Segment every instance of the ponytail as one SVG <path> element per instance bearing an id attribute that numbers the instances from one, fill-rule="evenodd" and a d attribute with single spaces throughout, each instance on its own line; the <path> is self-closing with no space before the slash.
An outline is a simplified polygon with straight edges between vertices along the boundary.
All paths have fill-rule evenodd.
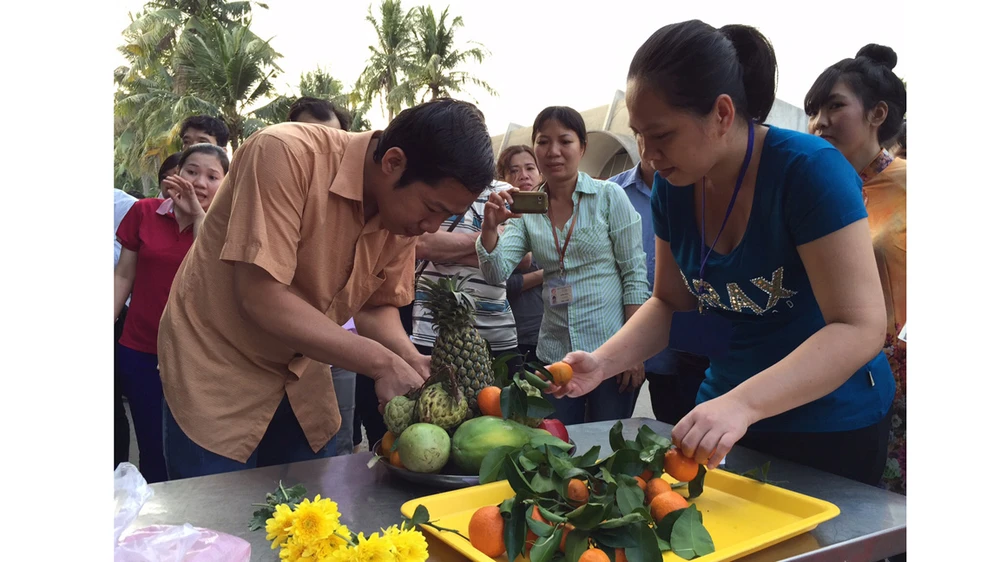
<path id="1" fill-rule="evenodd" d="M 769 41 L 756 29 L 742 25 L 728 25 L 719 30 L 697 19 L 665 26 L 655 32 L 636 52 L 629 68 L 628 79 L 640 81 L 658 91 L 671 106 L 691 111 L 698 115 L 708 115 L 720 95 L 725 94 L 732 98 L 736 112 L 745 119 L 766 120 L 774 103 L 777 67 L 775 53 Z"/>
<path id="2" fill-rule="evenodd" d="M 765 121 L 770 112 L 775 100 L 777 66 L 776 57 L 771 43 L 755 28 L 743 25 L 728 25 L 719 29 L 735 47 L 741 70 L 743 87 L 746 98 L 748 116 L 761 123 Z"/>

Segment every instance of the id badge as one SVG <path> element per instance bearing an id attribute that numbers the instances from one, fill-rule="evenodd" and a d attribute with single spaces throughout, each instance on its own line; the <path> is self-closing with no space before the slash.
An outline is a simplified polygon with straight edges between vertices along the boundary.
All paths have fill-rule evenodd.
<path id="1" fill-rule="evenodd" d="M 555 277 L 548 282 L 548 293 L 550 306 L 564 306 L 570 304 L 573 300 L 572 286 L 565 278 Z"/>
<path id="2" fill-rule="evenodd" d="M 668 348 L 711 358 L 717 358 L 725 355 L 729 352 L 732 333 L 732 322 L 716 314 L 710 313 L 700 313 L 696 310 L 684 312 L 673 312 Z"/>

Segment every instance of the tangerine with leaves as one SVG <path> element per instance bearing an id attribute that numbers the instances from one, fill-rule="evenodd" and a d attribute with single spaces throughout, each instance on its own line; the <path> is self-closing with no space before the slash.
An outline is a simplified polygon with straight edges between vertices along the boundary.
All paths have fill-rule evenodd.
<path id="1" fill-rule="evenodd" d="M 685 456 L 675 447 L 669 450 L 665 455 L 664 460 L 664 468 L 666 473 L 679 482 L 690 482 L 697 477 L 699 470 L 699 465 L 695 460 Z"/>
<path id="2" fill-rule="evenodd" d="M 653 470 L 647 469 L 640 474 L 639 478 L 647 482 L 651 480 L 654 476 Z"/>
<path id="3" fill-rule="evenodd" d="M 562 534 L 559 546 L 559 551 L 565 553 L 566 551 L 566 544 L 567 538 L 570 532 L 575 529 L 575 526 L 568 522 L 563 524 L 562 529 Z"/>
<path id="4" fill-rule="evenodd" d="M 567 384 L 573 378 L 573 372 L 572 368 L 567 362 L 559 361 L 549 366 L 547 370 L 552 377 L 553 384 L 560 386 Z"/>
<path id="5" fill-rule="evenodd" d="M 529 527 L 527 530 L 525 550 L 525 555 L 530 555 L 530 551 L 535 542 L 538 538 L 538 535 L 533 532 Z M 531 518 L 536 521 L 548 524 L 550 523 L 542 516 L 537 504 L 533 508 Z"/>
<path id="6" fill-rule="evenodd" d="M 586 483 L 580 479 L 573 479 L 569 481 L 568 486 L 567 496 L 571 503 L 579 505 L 586 503 L 589 499 L 590 494 Z"/>
<path id="7" fill-rule="evenodd" d="M 653 517 L 654 521 L 659 522 L 668 514 L 679 509 L 684 509 L 688 507 L 688 503 L 686 499 L 677 492 L 671 490 L 657 495 L 650 503 L 650 511 Z"/>
<path id="8" fill-rule="evenodd" d="M 610 558 L 608 556 L 602 549 L 591 547 L 586 550 L 579 558 L 579 562 L 610 562 Z"/>
<path id="9" fill-rule="evenodd" d="M 483 415 L 498 417 L 502 417 L 502 412 L 500 404 L 501 388 L 494 386 L 486 386 L 477 394 L 477 404 Z"/>
<path id="10" fill-rule="evenodd" d="M 649 505 L 655 497 L 665 492 L 671 491 L 671 487 L 668 482 L 660 478 L 654 478 L 647 483 L 645 491 L 646 501 Z"/>
<path id="11" fill-rule="evenodd" d="M 469 522 L 469 538 L 473 547 L 491 557 L 501 556 L 505 551 L 504 536 L 504 520 L 498 506 L 485 506 L 475 512 Z"/>
<path id="12" fill-rule="evenodd" d="M 637 484 L 641 490 L 645 493 L 646 487 L 647 489 L 647 481 L 638 476 L 635 477 L 635 479 Z"/>

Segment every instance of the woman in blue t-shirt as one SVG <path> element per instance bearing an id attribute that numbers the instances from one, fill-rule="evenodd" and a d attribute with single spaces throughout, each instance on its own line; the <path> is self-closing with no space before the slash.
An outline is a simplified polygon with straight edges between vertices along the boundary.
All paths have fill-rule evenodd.
<path id="1" fill-rule="evenodd" d="M 894 392 L 894 382 L 882 349 L 886 316 L 859 177 L 839 151 L 822 138 L 763 125 L 775 98 L 776 59 L 769 41 L 753 28 L 734 24 L 718 29 L 696 20 L 661 27 L 637 51 L 629 69 L 626 99 L 631 127 L 644 142 L 642 158 L 657 167 L 651 202 L 657 250 L 654 294 L 614 337 L 592 353 L 574 352 L 565 356 L 576 374 L 568 386 L 551 389 L 556 396 L 579 396 L 632 363 L 651 357 L 666 346 L 711 357 L 711 365 L 698 396 L 698 405 L 674 427 L 672 438 L 684 454 L 714 469 L 735 443 L 870 484 L 877 484 L 885 465 L 889 422 L 887 414 Z"/>

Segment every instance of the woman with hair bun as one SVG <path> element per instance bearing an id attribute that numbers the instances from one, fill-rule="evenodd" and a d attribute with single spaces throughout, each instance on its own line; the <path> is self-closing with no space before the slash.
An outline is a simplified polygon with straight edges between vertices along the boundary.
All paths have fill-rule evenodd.
<path id="1" fill-rule="evenodd" d="M 729 25 L 718 29 L 699 21 L 687 21 L 661 27 L 638 49 L 629 68 L 626 97 L 631 128 L 642 141 L 642 158 L 656 168 L 651 205 L 656 236 L 656 269 L 653 295 L 615 335 L 593 353 L 575 351 L 564 357 L 576 373 L 567 385 L 548 389 L 557 396 L 579 396 L 630 364 L 645 360 L 666 347 L 710 357 L 710 367 L 698 393 L 698 405 L 675 425 L 671 438 L 684 455 L 715 469 L 738 440 L 743 446 L 869 484 L 878 483 L 885 463 L 894 380 L 882 349 L 886 317 L 859 176 L 840 152 L 818 137 L 763 124 L 775 99 L 776 57 L 768 40 L 751 26 Z"/>
<path id="2" fill-rule="evenodd" d="M 896 393 L 893 403 L 888 458 L 883 477 L 883 484 L 892 491 L 905 494 L 905 341 L 898 338 L 906 322 L 906 160 L 895 156 L 883 146 L 895 143 L 905 122 L 906 92 L 903 81 L 892 72 L 897 62 L 896 53 L 889 47 L 870 44 L 861 49 L 855 58 L 845 59 L 827 68 L 817 79 L 805 98 L 804 106 L 809 119 L 809 132 L 827 140 L 843 153 L 863 182 L 863 196 L 887 313 L 884 346 L 896 383 Z"/>

